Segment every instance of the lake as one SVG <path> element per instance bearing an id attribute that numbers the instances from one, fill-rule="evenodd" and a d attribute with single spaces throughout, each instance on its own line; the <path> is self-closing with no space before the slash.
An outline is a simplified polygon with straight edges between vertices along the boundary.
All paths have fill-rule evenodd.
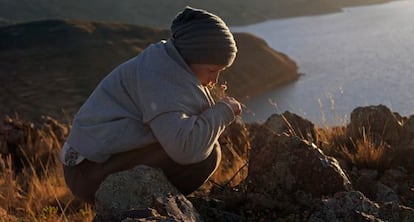
<path id="1" fill-rule="evenodd" d="M 286 54 L 298 63 L 300 73 L 305 73 L 295 82 L 260 95 L 245 102 L 246 107 L 243 118 L 248 121 L 256 121 L 261 122 L 274 113 L 281 113 L 287 110 L 306 118 L 318 125 L 338 125 L 349 121 L 349 116 L 354 107 L 383 104 L 393 111 L 405 116 L 414 114 L 414 1 L 406 0 L 376 5 L 359 7 L 345 8 L 343 12 L 322 15 L 273 20 L 242 27 L 230 27 L 233 32 L 250 32 L 266 40 L 270 47 Z"/>

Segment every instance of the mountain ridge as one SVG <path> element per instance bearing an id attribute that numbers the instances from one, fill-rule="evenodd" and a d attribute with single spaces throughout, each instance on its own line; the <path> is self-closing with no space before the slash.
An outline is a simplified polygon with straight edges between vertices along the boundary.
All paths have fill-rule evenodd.
<path id="1" fill-rule="evenodd" d="M 170 30 L 117 23 L 107 23 L 76 20 L 44 20 L 0 28 L 0 84 L 5 87 L 0 87 L 0 115 L 11 115 L 15 112 L 24 117 L 33 118 L 43 115 L 50 115 L 56 118 L 61 119 L 74 114 L 96 86 L 111 70 L 121 63 L 138 54 L 150 44 L 170 37 Z M 298 68 L 295 62 L 285 55 L 270 48 L 262 39 L 246 33 L 233 33 L 240 49 L 234 65 L 222 74 L 222 81 L 227 81 L 229 88 L 228 93 L 241 99 L 247 96 L 259 93 L 272 87 L 292 81 L 298 78 Z"/>

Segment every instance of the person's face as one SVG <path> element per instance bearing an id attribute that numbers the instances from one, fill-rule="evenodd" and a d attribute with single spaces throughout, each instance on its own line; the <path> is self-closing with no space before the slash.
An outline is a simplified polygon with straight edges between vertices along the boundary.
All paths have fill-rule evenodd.
<path id="1" fill-rule="evenodd" d="M 222 65 L 202 64 L 190 64 L 189 66 L 197 77 L 200 83 L 204 86 L 212 85 L 217 83 L 220 72 L 221 72 L 226 69 L 226 66 Z"/>

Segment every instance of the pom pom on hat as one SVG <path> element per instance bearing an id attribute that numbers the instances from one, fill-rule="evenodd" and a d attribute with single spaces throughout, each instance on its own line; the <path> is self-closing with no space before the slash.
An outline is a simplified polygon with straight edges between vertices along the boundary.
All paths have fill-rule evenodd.
<path id="1" fill-rule="evenodd" d="M 230 66 L 233 62 L 236 56 L 237 50 L 236 43 L 230 30 L 220 17 L 204 10 L 187 7 L 176 16 L 171 25 L 172 39 L 175 46 L 185 61 L 189 64 L 210 64 Z"/>

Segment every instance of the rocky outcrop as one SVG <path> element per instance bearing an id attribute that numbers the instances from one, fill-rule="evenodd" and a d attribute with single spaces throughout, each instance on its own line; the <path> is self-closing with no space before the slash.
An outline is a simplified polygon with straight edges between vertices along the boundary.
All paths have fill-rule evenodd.
<path id="1" fill-rule="evenodd" d="M 385 160 L 382 162 L 387 163 L 388 167 L 395 167 L 402 166 L 410 171 L 414 170 L 414 162 L 411 161 L 414 156 L 414 116 L 407 117 L 403 117 L 383 105 L 379 105 L 375 106 L 359 107 L 352 111 L 349 125 L 347 127 L 346 138 L 352 138 L 354 145 L 349 148 L 355 147 L 355 143 L 359 141 L 368 141 L 378 148 L 384 147 L 383 148 L 387 155 L 384 155 Z"/>
<path id="2" fill-rule="evenodd" d="M 229 204 L 226 209 L 237 206 L 236 211 L 249 220 L 274 220 L 282 218 L 288 221 L 412 221 L 414 215 L 413 190 L 414 178 L 410 176 L 413 171 L 407 167 L 406 162 L 396 161 L 391 165 L 380 165 L 384 159 L 377 159 L 378 163 L 377 168 L 363 168 L 364 164 L 353 159 L 348 159 L 341 155 L 335 154 L 344 164 L 339 165 L 337 159 L 324 154 L 326 143 L 322 142 L 318 131 L 314 127 L 312 123 L 295 114 L 287 112 L 273 115 L 263 124 L 250 124 L 248 127 L 251 140 L 248 175 L 241 185 L 237 186 L 235 191 L 230 190 L 212 193 Z M 392 154 L 395 161 L 401 153 L 398 148 L 405 151 L 410 149 L 407 140 L 399 140 L 394 138 L 404 138 L 411 132 L 406 125 L 411 118 L 402 117 L 397 113 L 393 113 L 383 105 L 360 107 L 353 111 L 350 124 L 343 130 L 333 131 L 338 134 L 342 132 L 344 137 L 354 136 L 350 141 L 356 141 L 365 135 L 366 142 L 363 149 L 376 149 L 375 145 L 369 146 L 368 143 L 392 143 L 392 150 L 397 154 L 387 153 L 380 154 L 387 157 Z M 345 142 L 336 146 L 337 152 L 346 152 L 354 158 L 359 155 L 366 160 L 378 157 L 370 154 L 369 150 L 356 154 L 351 154 L 356 145 L 348 147 L 349 143 Z M 354 132 L 362 127 L 367 127 L 364 134 Z M 369 121 L 378 121 L 372 127 Z M 320 147 L 316 147 L 311 141 L 315 141 Z M 347 165 L 346 170 L 342 169 L 341 165 Z M 380 135 L 386 135 L 382 141 Z"/>
<path id="3" fill-rule="evenodd" d="M 313 213 L 308 221 L 311 222 L 338 221 L 361 222 L 370 221 L 374 222 L 387 221 L 414 221 L 414 209 L 398 205 L 394 202 L 388 202 L 380 204 L 374 202 L 367 198 L 359 191 L 351 191 L 349 192 L 341 192 L 337 193 L 331 198 L 326 199 L 320 211 Z"/>
<path id="4" fill-rule="evenodd" d="M 404 117 L 392 112 L 384 106 L 379 106 L 360 107 L 354 110 L 354 116 L 345 128 L 337 131 L 321 132 L 327 129 L 315 129 L 311 122 L 295 114 L 287 112 L 273 115 L 263 124 L 235 124 L 229 127 L 220 139 L 224 151 L 222 167 L 213 178 L 222 185 L 210 187 L 208 192 L 196 192 L 185 198 L 167 180 L 160 170 L 142 166 L 109 176 L 96 194 L 96 221 L 260 221 L 310 221 L 314 222 L 335 221 L 414 221 L 414 181 L 412 159 L 405 152 L 412 151 L 412 140 L 407 137 L 412 134 L 412 117 Z M 9 118 L 0 125 L 0 145 L 3 155 L 12 155 L 12 161 L 19 161 L 10 153 L 11 148 L 28 149 L 24 144 L 40 144 L 47 138 L 45 132 L 59 142 L 68 132 L 58 121 L 45 117 L 42 123 L 29 123 Z M 345 138 L 351 135 L 356 136 L 349 141 L 357 141 L 364 135 L 374 138 L 366 140 L 366 144 L 349 143 L 345 140 L 335 142 L 335 147 L 328 143 L 329 132 Z M 369 143 L 389 144 L 392 153 L 376 153 L 377 146 Z M 392 164 L 384 164 L 384 159 L 379 158 L 371 153 L 392 157 Z M 0 215 L 8 215 L 14 213 L 3 210 L 8 206 L 0 205 Z M 372 158 L 378 163 L 369 167 L 363 162 Z M 243 176 L 234 183 L 229 183 L 240 171 Z M 366 135 L 354 130 L 361 127 L 367 128 Z M 361 146 L 365 151 L 361 153 L 355 152 L 356 146 Z M 230 163 L 240 161 L 238 167 L 232 167 Z M 382 121 L 369 126 L 371 120 Z M 379 135 L 387 135 L 381 142 Z M 346 163 L 340 165 L 337 158 Z M 361 157 L 364 161 L 354 161 Z M 40 130 L 44 133 L 32 133 Z M 32 166 L 37 162 L 30 162 Z"/>
<path id="5" fill-rule="evenodd" d="M 283 133 L 296 136 L 310 142 L 314 142 L 317 140 L 316 135 L 315 125 L 311 122 L 295 114 L 288 111 L 283 112 L 285 113 L 279 114 L 273 114 L 267 119 L 262 126 L 276 134 L 281 134 Z"/>
<path id="6" fill-rule="evenodd" d="M 348 133 L 350 138 L 364 139 L 362 137 L 371 138 L 373 143 L 379 144 L 383 142 L 387 143 L 391 145 L 395 145 L 399 143 L 403 136 L 403 121 L 402 117 L 397 114 L 392 113 L 390 109 L 383 105 L 376 106 L 358 107 L 351 112 L 350 120 L 350 124 L 348 127 Z"/>
<path id="7" fill-rule="evenodd" d="M 274 135 L 267 146 L 261 148 L 257 151 L 253 148 L 250 155 L 249 166 L 249 173 L 247 179 L 249 182 L 248 187 L 249 191 L 268 195 L 274 202 L 279 202 L 277 197 L 283 194 L 289 194 L 300 190 L 310 194 L 316 197 L 330 195 L 340 191 L 351 190 L 351 183 L 334 158 L 325 156 L 322 151 L 315 146 L 304 141 L 294 136 L 278 135 Z"/>
<path id="8" fill-rule="evenodd" d="M 412 189 L 414 182 L 413 172 L 400 163 L 385 169 L 381 168 L 376 169 L 364 168 L 343 156 L 339 156 L 349 167 L 342 169 L 338 162 L 334 157 L 326 155 L 322 150 L 325 148 L 318 131 L 311 122 L 293 113 L 274 114 L 263 124 L 249 124 L 244 127 L 233 127 L 227 132 L 225 143 L 236 144 L 238 148 L 242 143 L 232 134 L 241 135 L 247 135 L 250 147 L 247 164 L 248 168 L 247 177 L 238 184 L 214 189 L 209 194 L 207 198 L 203 196 L 194 197 L 190 199 L 205 221 L 275 220 L 283 218 L 288 221 L 310 221 L 314 222 L 331 221 L 410 221 L 414 220 L 413 198 L 414 194 Z M 358 140 L 362 136 L 380 139 L 379 132 L 384 133 L 386 139 L 380 143 L 390 143 L 394 146 L 401 147 L 408 142 L 398 142 L 395 137 L 401 138 L 412 132 L 403 130 L 410 127 L 405 125 L 410 118 L 402 117 L 383 106 L 360 107 L 355 109 L 350 123 L 343 132 L 346 136 L 353 135 L 352 141 Z M 360 134 L 360 127 L 368 128 L 364 135 Z M 367 146 L 366 149 L 375 149 L 375 146 Z M 370 143 L 376 143 L 374 139 L 370 139 Z M 374 124 L 369 125 L 374 120 L 378 121 Z M 236 169 L 228 170 L 233 173 Z"/>
<path id="9" fill-rule="evenodd" d="M 113 174 L 107 177 L 103 182 L 96 193 L 95 200 L 96 211 L 97 215 L 95 219 L 96 222 L 125 221 L 151 221 L 201 221 L 199 214 L 188 200 L 181 194 L 177 190 L 173 185 L 171 185 L 161 170 L 145 166 L 138 166 L 133 169 Z"/>
<path id="10" fill-rule="evenodd" d="M 285 113 L 281 115 L 274 115 L 268 119 L 265 124 L 253 126 L 250 128 L 252 136 L 252 147 L 249 158 L 249 163 L 248 176 L 243 184 L 247 196 L 243 201 L 248 212 L 248 218 L 265 218 L 265 220 L 274 220 L 287 212 L 293 213 L 296 212 L 302 219 L 308 216 L 299 213 L 320 205 L 320 197 L 333 195 L 337 192 L 351 190 L 352 186 L 347 176 L 339 166 L 338 162 L 334 158 L 327 156 L 317 147 L 312 143 L 298 136 L 300 134 L 294 131 L 299 130 L 298 126 L 306 126 L 306 128 L 300 130 L 311 130 L 313 126 L 310 122 L 296 115 Z M 287 123 L 288 118 L 295 126 L 290 125 L 288 129 L 284 127 Z M 269 212 L 263 211 L 266 208 Z"/>

